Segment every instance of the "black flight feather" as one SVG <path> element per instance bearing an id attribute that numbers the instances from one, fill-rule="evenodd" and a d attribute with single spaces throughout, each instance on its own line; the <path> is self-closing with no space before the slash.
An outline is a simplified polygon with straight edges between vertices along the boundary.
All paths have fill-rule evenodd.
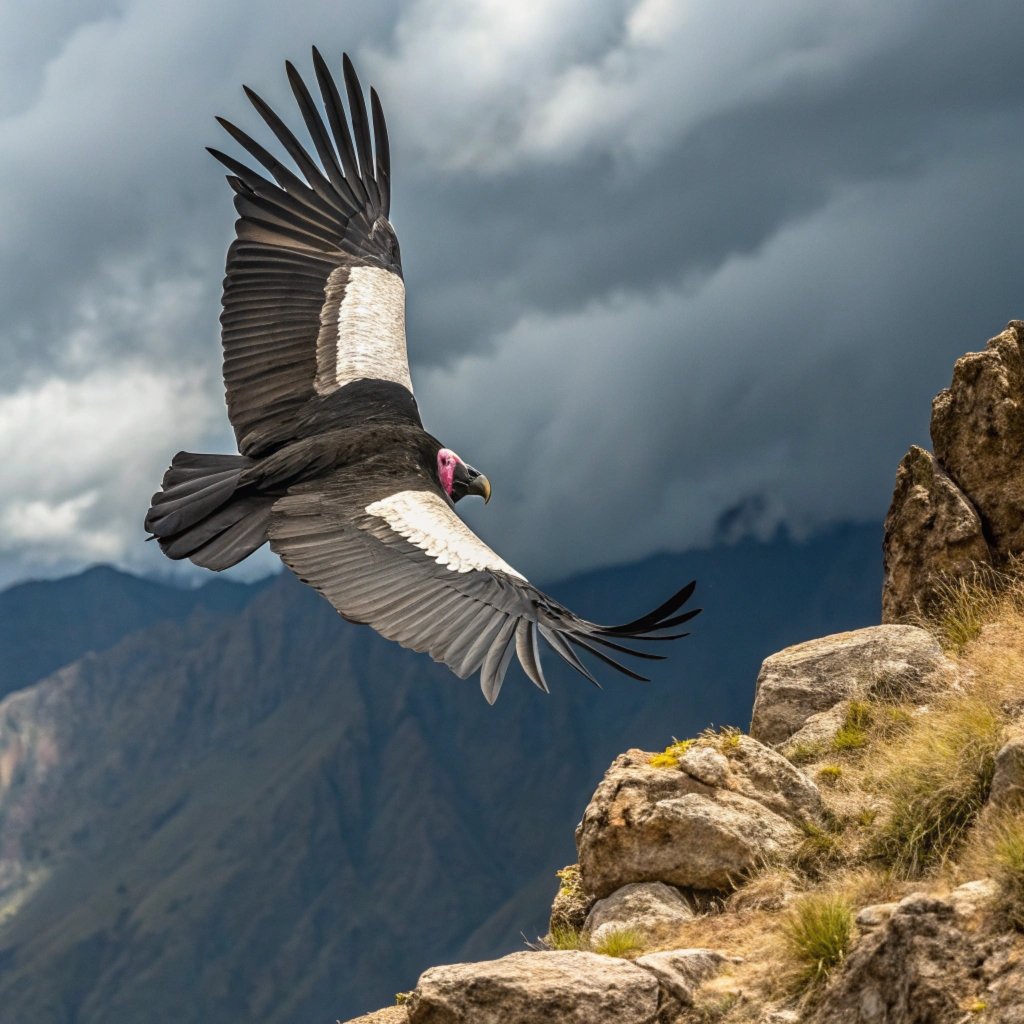
<path id="1" fill-rule="evenodd" d="M 315 47 L 312 51 L 315 71 L 328 119 L 342 163 L 345 177 L 356 196 L 359 204 L 367 204 L 369 198 L 361 178 L 343 106 L 337 87 L 323 58 Z"/>

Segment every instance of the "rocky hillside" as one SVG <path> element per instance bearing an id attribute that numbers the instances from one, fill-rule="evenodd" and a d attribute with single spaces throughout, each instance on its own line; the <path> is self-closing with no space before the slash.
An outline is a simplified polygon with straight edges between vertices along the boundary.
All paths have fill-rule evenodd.
<path id="1" fill-rule="evenodd" d="M 572 858 L 572 835 L 562 824 L 578 816 L 603 768 L 627 742 L 662 743 L 668 729 L 697 730 L 705 721 L 740 722 L 746 713 L 760 652 L 809 630 L 847 628 L 869 621 L 878 590 L 877 530 L 850 527 L 801 545 L 782 539 L 655 559 L 553 585 L 554 593 L 593 616 L 615 618 L 652 604 L 692 574 L 699 577 L 705 620 L 647 686 L 610 682 L 603 692 L 552 671 L 550 697 L 513 677 L 492 709 L 471 683 L 342 620 L 317 595 L 285 575 L 259 588 L 221 584 L 187 592 L 101 568 L 70 579 L 17 586 L 0 595 L 0 689 L 13 691 L 0 704 L 0 1021 L 21 1024 L 225 1024 L 239 1020 L 291 1024 L 350 1017 L 413 985 L 427 957 L 451 960 L 495 956 L 521 946 L 521 931 L 543 932 L 553 871 Z"/>
<path id="2" fill-rule="evenodd" d="M 803 642 L 767 657 L 759 672 L 749 733 L 711 728 L 659 750 L 629 749 L 607 769 L 576 830 L 577 863 L 562 870 L 547 935 L 528 949 L 491 961 L 431 967 L 394 1006 L 361 1019 L 366 1024 L 537 1024 L 554 1020 L 576 1024 L 959 1024 L 1024 1022 L 1024 561 L 1024 473 L 1024 323 L 1016 322 L 986 348 L 958 361 L 952 387 L 935 400 L 932 430 L 938 456 L 913 448 L 900 466 L 886 533 L 885 624 Z"/>

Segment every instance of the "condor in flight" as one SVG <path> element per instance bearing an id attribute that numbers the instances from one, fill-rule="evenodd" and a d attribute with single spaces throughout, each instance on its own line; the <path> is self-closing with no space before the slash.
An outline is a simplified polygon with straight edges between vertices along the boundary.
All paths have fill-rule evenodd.
<path id="1" fill-rule="evenodd" d="M 237 563 L 267 542 L 289 568 L 352 622 L 368 624 L 386 637 L 444 663 L 462 679 L 479 671 L 483 694 L 494 703 L 514 652 L 531 681 L 547 690 L 540 658 L 540 638 L 584 677 L 596 682 L 579 655 L 584 651 L 633 678 L 643 679 L 608 652 L 647 658 L 661 657 L 630 647 L 627 641 L 676 639 L 669 631 L 693 617 L 699 610 L 679 612 L 694 590 L 692 582 L 649 614 L 618 626 L 601 626 L 578 617 L 533 586 L 474 534 L 453 510 L 467 494 L 490 498 L 489 480 L 423 429 L 408 367 L 404 317 L 405 295 L 399 247 L 389 216 L 391 181 L 388 139 L 379 98 L 371 88 L 369 113 L 352 63 L 344 57 L 347 118 L 339 90 L 319 52 L 312 54 L 326 123 L 307 87 L 290 62 L 286 73 L 319 162 L 257 94 L 246 88 L 248 97 L 299 170 L 299 176 L 233 124 L 219 118 L 227 133 L 266 171 L 262 174 L 216 149 L 210 152 L 226 167 L 239 218 L 227 258 L 221 316 L 226 400 L 240 455 L 177 454 L 144 521 L 166 555 L 219 571 Z"/>

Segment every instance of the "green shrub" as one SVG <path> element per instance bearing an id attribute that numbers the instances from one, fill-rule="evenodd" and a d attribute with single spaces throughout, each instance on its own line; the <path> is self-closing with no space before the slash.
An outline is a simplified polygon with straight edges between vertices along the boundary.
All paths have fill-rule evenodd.
<path id="1" fill-rule="evenodd" d="M 557 926 L 552 928 L 544 943 L 547 948 L 555 950 L 585 950 L 587 946 L 579 931 L 569 927 Z"/>
<path id="2" fill-rule="evenodd" d="M 786 757 L 793 764 L 799 766 L 814 761 L 825 753 L 825 746 L 820 742 L 801 742 L 794 744 L 786 749 Z"/>
<path id="3" fill-rule="evenodd" d="M 783 920 L 783 937 L 796 969 L 796 981 L 800 988 L 807 989 L 824 981 L 843 960 L 851 944 L 853 924 L 852 910 L 844 899 L 834 894 L 818 893 L 807 895 L 796 902 Z"/>
<path id="4" fill-rule="evenodd" d="M 832 750 L 838 752 L 846 752 L 862 748 L 867 745 L 869 737 L 868 731 L 872 723 L 873 715 L 871 705 L 864 701 L 851 701 L 847 709 L 843 724 L 833 738 L 830 745 Z"/>
<path id="5" fill-rule="evenodd" d="M 640 932 L 632 928 L 621 928 L 607 930 L 598 942 L 591 946 L 591 950 L 595 953 L 608 956 L 624 958 L 642 951 L 644 947 L 644 939 Z"/>

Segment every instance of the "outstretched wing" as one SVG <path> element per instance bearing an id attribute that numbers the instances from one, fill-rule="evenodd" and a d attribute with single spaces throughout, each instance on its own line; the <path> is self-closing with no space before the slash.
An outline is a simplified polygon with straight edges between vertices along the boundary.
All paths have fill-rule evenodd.
<path id="1" fill-rule="evenodd" d="M 396 483 L 382 478 L 367 493 L 365 477 L 357 483 L 343 472 L 296 488 L 274 505 L 269 532 L 271 547 L 301 580 L 316 588 L 348 620 L 368 624 L 384 636 L 414 650 L 428 653 L 463 679 L 479 670 L 481 687 L 489 703 L 496 700 L 513 653 L 535 685 L 547 690 L 540 658 L 541 639 L 577 671 L 596 682 L 578 654 L 585 651 L 634 679 L 644 678 L 613 659 L 609 651 L 660 660 L 660 656 L 633 649 L 626 642 L 645 639 L 676 639 L 663 633 L 695 616 L 700 609 L 677 614 L 694 590 L 692 582 L 650 614 L 620 626 L 603 626 L 581 619 L 530 584 L 469 529 L 438 490 L 423 489 L 423 481 L 410 479 L 408 489 L 395 490 Z"/>
<path id="2" fill-rule="evenodd" d="M 263 100 L 247 87 L 246 94 L 301 173 L 295 174 L 258 143 L 228 121 L 219 118 L 220 125 L 271 175 L 269 179 L 219 150 L 209 151 L 228 168 L 239 218 L 228 255 L 221 316 L 227 406 L 241 452 L 252 457 L 317 429 L 317 425 L 343 414 L 346 402 L 373 409 L 375 417 L 419 423 L 406 357 L 405 296 L 397 238 L 388 219 L 390 204 L 390 156 L 385 123 L 377 93 L 371 89 L 372 135 L 362 90 L 349 58 L 344 57 L 344 79 L 351 118 L 351 129 L 336 85 L 317 49 L 312 58 L 330 132 L 304 82 L 290 62 L 286 66 L 290 84 L 320 162 L 316 161 Z M 338 395 L 348 384 L 373 381 L 369 402 L 365 383 Z"/>

